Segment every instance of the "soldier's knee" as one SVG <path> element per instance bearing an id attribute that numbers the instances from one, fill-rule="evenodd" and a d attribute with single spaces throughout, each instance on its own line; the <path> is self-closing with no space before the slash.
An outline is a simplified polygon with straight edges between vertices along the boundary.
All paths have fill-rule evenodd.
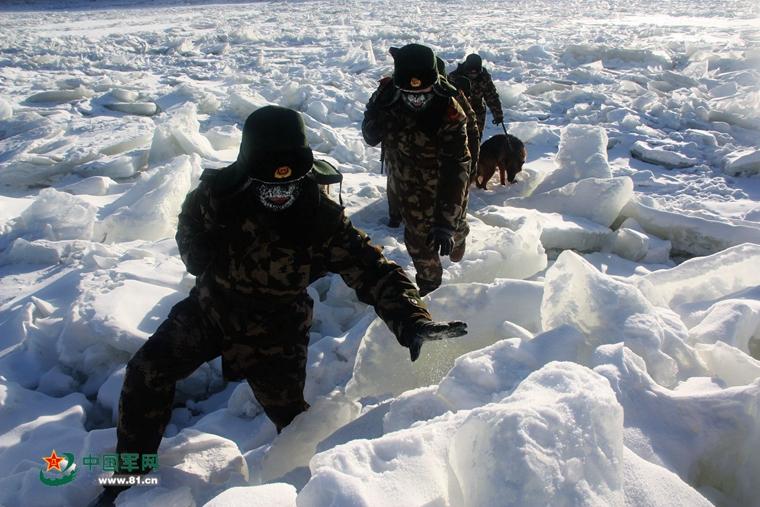
<path id="1" fill-rule="evenodd" d="M 125 380 L 125 384 L 131 384 L 138 382 L 156 387 L 167 382 L 166 376 L 159 359 L 154 357 L 140 349 L 128 362 L 126 366 Z"/>

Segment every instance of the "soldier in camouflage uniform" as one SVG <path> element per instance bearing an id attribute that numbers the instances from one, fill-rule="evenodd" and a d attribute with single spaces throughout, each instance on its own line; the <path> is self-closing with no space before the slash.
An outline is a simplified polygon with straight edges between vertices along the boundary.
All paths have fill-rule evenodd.
<path id="1" fill-rule="evenodd" d="M 392 171 L 393 167 L 389 166 L 385 163 L 385 146 L 381 141 L 381 169 L 384 170 L 387 176 L 386 183 L 386 192 L 388 204 L 388 211 L 389 217 L 388 222 L 388 226 L 392 228 L 396 228 L 400 226 L 402 222 L 400 197 L 398 195 L 395 182 Z M 378 93 L 385 92 L 386 87 L 393 88 L 393 77 L 385 76 L 379 82 L 379 88 Z M 399 49 L 398 47 L 390 47 L 389 52 L 394 59 Z"/>
<path id="2" fill-rule="evenodd" d="M 343 209 L 320 190 L 311 170 L 316 162 L 307 143 L 302 118 L 296 111 L 269 105 L 251 114 L 245 123 L 238 161 L 220 171 L 205 170 L 198 187 L 188 194 L 180 212 L 177 239 L 180 255 L 189 272 L 196 275 L 196 284 L 187 298 L 174 306 L 168 317 L 128 363 L 119 406 L 117 453 L 155 454 L 170 416 L 176 382 L 189 375 L 202 364 L 221 355 L 224 375 L 227 380 L 246 379 L 261 406 L 279 431 L 308 407 L 303 394 L 313 301 L 305 291 L 310 284 L 330 272 L 338 273 L 356 292 L 360 300 L 373 306 L 403 346 L 409 347 L 412 362 L 418 358 L 422 342 L 466 334 L 464 322 L 433 323 L 415 287 L 399 266 L 385 259 L 378 248 L 344 216 Z M 92 505 L 112 505 L 114 497 L 124 488 L 108 487 Z"/>
<path id="3" fill-rule="evenodd" d="M 405 225 L 404 240 L 417 272 L 416 281 L 422 296 L 438 287 L 442 279 L 442 268 L 439 254 L 452 256 L 452 260 L 459 260 L 464 252 L 464 245 L 468 230 L 464 220 L 465 190 L 469 183 L 470 156 L 467 144 L 466 117 L 456 100 L 457 90 L 438 75 L 434 53 L 430 48 L 417 44 L 410 44 L 399 49 L 394 56 L 394 74 L 393 81 L 383 80 L 368 102 L 362 126 L 363 138 L 372 147 L 382 142 L 385 160 L 400 207 L 400 211 Z"/>
<path id="4" fill-rule="evenodd" d="M 462 109 L 466 116 L 468 146 L 471 155 L 471 159 L 468 183 L 465 188 L 463 202 L 459 224 L 460 233 L 455 236 L 455 243 L 450 256 L 451 260 L 457 262 L 463 258 L 466 246 L 466 238 L 469 234 L 469 227 L 466 220 L 469 200 L 469 187 L 474 183 L 477 176 L 477 164 L 480 147 L 479 142 L 480 137 L 477 122 L 477 117 L 469 102 L 465 90 L 469 91 L 469 81 L 465 78 L 459 79 L 458 83 L 450 83 L 458 92 L 454 98 Z M 447 80 L 444 61 L 440 58 L 436 57 L 438 71 L 440 78 Z"/>
<path id="5" fill-rule="evenodd" d="M 471 89 L 469 98 L 471 105 L 477 116 L 480 136 L 481 140 L 485 128 L 486 106 L 490 109 L 493 117 L 492 123 L 497 125 L 503 122 L 504 117 L 499 96 L 489 72 L 482 65 L 482 58 L 476 54 L 471 54 L 466 57 L 465 62 L 458 65 L 457 69 L 450 74 L 450 81 L 455 82 L 458 77 L 461 76 L 468 78 L 471 84 Z"/>
<path id="6" fill-rule="evenodd" d="M 471 157 L 469 182 L 474 183 L 477 174 L 477 164 L 480 147 L 480 135 L 478 127 L 478 118 L 471 106 L 468 97 L 470 93 L 470 80 L 460 75 L 455 81 L 448 83 L 457 89 L 458 93 L 454 98 L 460 106 L 465 114 L 466 118 L 468 145 Z M 388 225 L 394 228 L 402 224 L 400 200 L 391 171 L 392 167 L 385 165 L 385 171 L 387 175 L 387 195 L 389 210 L 389 218 Z M 468 230 L 456 237 L 460 240 L 452 251 L 451 259 L 455 261 L 461 260 L 464 253 L 464 240 L 468 234 Z M 444 62 L 441 58 L 436 56 L 436 64 L 440 79 L 448 81 Z M 393 85 L 391 77 L 385 77 L 380 80 L 380 88 Z M 465 190 L 463 210 L 466 214 L 467 207 L 469 184 Z M 394 58 L 399 48 L 391 47 L 388 51 Z"/>

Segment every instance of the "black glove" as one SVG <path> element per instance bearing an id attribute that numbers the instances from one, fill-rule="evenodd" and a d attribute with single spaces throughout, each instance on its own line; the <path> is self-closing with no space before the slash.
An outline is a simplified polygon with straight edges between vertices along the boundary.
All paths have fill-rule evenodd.
<path id="1" fill-rule="evenodd" d="M 493 124 L 496 125 L 503 123 L 503 117 L 494 117 L 492 121 Z"/>
<path id="2" fill-rule="evenodd" d="M 422 345 L 425 342 L 457 337 L 467 334 L 467 323 L 460 321 L 441 322 L 425 321 L 416 326 L 407 342 L 410 353 L 410 358 L 412 362 L 416 361 L 419 357 Z"/>
<path id="3" fill-rule="evenodd" d="M 454 246 L 453 232 L 447 229 L 437 227 L 433 227 L 428 238 L 428 239 L 433 245 L 434 250 L 440 253 L 441 256 L 449 256 Z"/>
<path id="4" fill-rule="evenodd" d="M 376 120 L 378 117 L 380 112 L 380 108 L 374 100 L 370 99 L 366 106 L 365 113 L 365 118 L 368 120 Z"/>
<path id="5" fill-rule="evenodd" d="M 400 91 L 393 83 L 392 78 L 384 78 L 380 83 L 379 87 L 371 96 L 368 102 L 367 107 L 368 110 L 373 109 L 376 111 L 386 108 L 395 102 L 400 96 Z"/>
<path id="6" fill-rule="evenodd" d="M 227 253 L 227 249 L 229 242 L 224 230 L 218 227 L 191 235 L 189 240 L 185 239 L 187 235 L 177 241 L 181 243 L 182 259 L 186 266 L 188 272 L 196 276 L 200 276 L 211 264 L 215 259 L 224 257 Z"/>

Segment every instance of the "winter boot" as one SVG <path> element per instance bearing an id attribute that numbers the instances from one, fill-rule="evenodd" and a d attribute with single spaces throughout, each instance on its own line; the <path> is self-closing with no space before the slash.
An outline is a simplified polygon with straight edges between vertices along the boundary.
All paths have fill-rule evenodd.
<path id="1" fill-rule="evenodd" d="M 451 252 L 449 257 L 452 262 L 457 262 L 461 261 L 465 253 L 466 243 L 464 240 L 460 243 L 456 243 L 453 248 Z"/>
<path id="2" fill-rule="evenodd" d="M 424 280 L 417 279 L 418 291 L 421 297 L 426 295 L 439 287 L 441 283 L 437 283 Z"/>

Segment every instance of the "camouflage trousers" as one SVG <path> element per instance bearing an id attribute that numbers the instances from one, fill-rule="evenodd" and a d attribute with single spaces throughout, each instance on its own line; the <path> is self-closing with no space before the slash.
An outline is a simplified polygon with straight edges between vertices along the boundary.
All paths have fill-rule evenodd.
<path id="1" fill-rule="evenodd" d="M 188 376 L 202 364 L 224 354 L 232 353 L 236 366 L 244 375 L 265 412 L 277 427 L 278 432 L 308 407 L 303 396 L 311 308 L 280 308 L 278 318 L 270 319 L 257 329 L 256 336 L 225 336 L 221 329 L 202 309 L 194 291 L 190 296 L 173 307 L 168 317 L 128 363 L 120 399 L 117 432 L 117 453 L 155 454 L 170 418 L 176 382 Z M 252 314 L 252 321 L 265 321 Z"/>
<path id="2" fill-rule="evenodd" d="M 459 218 L 457 231 L 455 232 L 454 239 L 454 245 L 449 259 L 453 262 L 459 262 L 464 256 L 466 244 L 466 239 L 470 232 L 466 217 L 469 204 L 469 184 L 465 188 L 464 197 L 462 207 L 462 213 Z M 473 182 L 476 176 L 476 173 L 471 177 Z"/>
<path id="3" fill-rule="evenodd" d="M 439 253 L 435 250 L 434 245 L 428 233 L 423 233 L 419 229 L 406 226 L 404 230 L 404 240 L 409 254 L 417 271 L 415 279 L 421 295 L 425 295 L 441 286 L 443 270 Z M 454 245 L 451 255 L 451 261 L 458 262 L 464 254 L 466 239 L 469 232 L 469 228 L 465 220 L 461 220 L 458 228 L 454 233 Z"/>
<path id="4" fill-rule="evenodd" d="M 468 146 L 470 151 L 471 157 L 471 161 L 469 173 L 467 193 L 469 190 L 469 185 L 474 184 L 477 177 L 477 165 L 479 157 L 480 145 L 480 137 L 478 137 L 474 135 L 468 136 Z"/>
<path id="5" fill-rule="evenodd" d="M 479 130 L 479 134 L 480 136 L 479 141 L 482 141 L 485 126 L 486 116 L 486 111 L 484 108 L 482 111 L 478 110 L 475 111 L 477 119 L 477 122 Z"/>
<path id="6" fill-rule="evenodd" d="M 390 165 L 386 166 L 387 176 L 386 192 L 388 201 L 388 207 L 389 221 L 399 223 L 402 221 L 401 210 L 401 202 L 393 175 L 392 169 Z"/>

